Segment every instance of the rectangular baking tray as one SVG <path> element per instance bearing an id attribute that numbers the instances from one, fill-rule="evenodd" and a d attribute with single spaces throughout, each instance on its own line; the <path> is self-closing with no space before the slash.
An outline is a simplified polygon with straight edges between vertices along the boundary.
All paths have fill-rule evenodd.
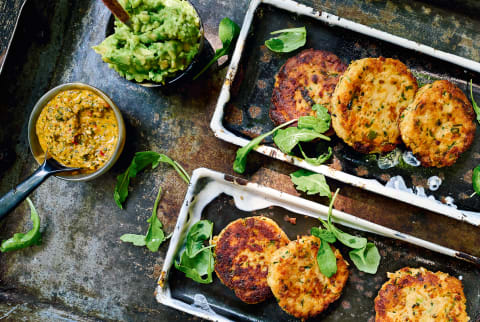
<path id="1" fill-rule="evenodd" d="M 286 60 L 299 52 L 280 54 L 269 52 L 263 44 L 265 40 L 271 37 L 270 31 L 292 27 L 307 26 L 307 44 L 302 49 L 311 48 L 331 51 L 346 63 L 359 58 L 380 56 L 397 58 L 404 62 L 421 82 L 428 83 L 435 79 L 449 79 L 467 93 L 467 83 L 471 78 L 475 84 L 480 82 L 480 63 L 432 48 L 328 13 L 322 12 L 290 0 L 252 0 L 248 9 L 217 104 L 210 126 L 216 137 L 239 146 L 245 146 L 251 138 L 274 128 L 268 114 L 275 75 Z M 273 146 L 271 139 L 255 149 L 260 153 L 327 176 L 331 178 L 459 220 L 480 226 L 480 196 L 469 197 L 473 192 L 471 181 L 472 169 L 480 163 L 480 142 L 478 128 L 474 142 L 468 151 L 463 154 L 455 165 L 447 168 L 398 167 L 382 170 L 378 167 L 376 158 L 355 152 L 335 136 L 331 143 L 334 148 L 334 155 L 330 162 L 337 162 L 335 168 L 330 165 L 314 166 L 297 157 L 285 154 Z M 436 191 L 428 190 L 428 179 L 435 176 L 442 178 L 443 182 Z M 474 96 L 480 102 L 480 87 L 473 85 Z"/>
<path id="2" fill-rule="evenodd" d="M 214 236 L 218 234 L 228 223 L 239 218 L 253 216 L 266 216 L 276 221 L 293 241 L 297 236 L 309 234 L 310 228 L 320 224 L 317 218 L 327 219 L 328 207 L 314 202 L 208 169 L 200 168 L 193 172 L 191 182 L 183 204 L 169 245 L 156 291 L 156 299 L 160 303 L 205 319 L 220 321 L 288 321 L 294 319 L 282 311 L 273 298 L 259 304 L 249 305 L 242 302 L 214 275 L 212 284 L 199 284 L 187 278 L 173 267 L 173 262 L 182 247 L 185 236 L 191 226 L 200 219 L 208 219 L 214 222 Z M 356 235 L 364 236 L 376 244 L 382 257 L 378 272 L 374 275 L 360 273 L 353 265 L 349 266 L 350 276 L 341 298 L 317 318 L 327 321 L 338 321 L 353 320 L 366 321 L 374 316 L 374 299 L 380 287 L 386 280 L 386 273 L 395 271 L 405 266 L 418 267 L 422 266 L 433 271 L 443 271 L 461 279 L 467 300 L 467 311 L 473 322 L 480 317 L 480 292 L 478 288 L 478 277 L 480 273 L 480 259 L 376 224 L 334 209 L 333 214 L 334 222 L 342 229 Z M 285 216 L 296 218 L 296 225 L 292 225 L 284 220 Z M 348 261 L 347 249 L 335 243 Z"/>

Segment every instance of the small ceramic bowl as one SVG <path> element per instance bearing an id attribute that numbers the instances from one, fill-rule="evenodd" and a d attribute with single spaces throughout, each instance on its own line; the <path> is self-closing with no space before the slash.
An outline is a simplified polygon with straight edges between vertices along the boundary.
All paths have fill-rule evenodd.
<path id="1" fill-rule="evenodd" d="M 112 100 L 104 93 L 100 90 L 87 84 L 77 82 L 75 83 L 68 83 L 57 86 L 49 91 L 40 98 L 34 107 L 30 115 L 28 126 L 28 133 L 29 145 L 32 153 L 38 163 L 42 164 L 45 157 L 45 152 L 40 145 L 36 132 L 36 126 L 37 120 L 41 112 L 48 102 L 52 99 L 59 93 L 66 90 L 79 89 L 90 90 L 103 99 L 108 103 L 114 112 L 117 123 L 118 131 L 118 139 L 112 157 L 101 167 L 94 172 L 90 173 L 70 174 L 69 173 L 56 175 L 56 177 L 69 181 L 86 181 L 94 179 L 100 176 L 109 170 L 118 159 L 123 149 L 126 135 L 124 121 L 121 112 Z"/>
<path id="2" fill-rule="evenodd" d="M 175 75 L 170 77 L 165 80 L 165 83 L 158 83 L 150 81 L 137 82 L 134 80 L 129 80 L 132 82 L 140 85 L 145 87 L 154 88 L 168 88 L 179 83 L 183 81 L 190 80 L 197 74 L 206 63 L 205 62 L 204 56 L 208 55 L 208 48 L 206 48 L 205 43 L 204 30 L 201 16 L 199 14 L 197 8 L 193 5 L 191 1 L 186 1 L 191 5 L 195 11 L 199 19 L 199 26 L 200 34 L 199 45 L 199 49 L 197 53 L 189 65 L 182 71 L 178 71 Z M 112 14 L 110 14 L 105 31 L 105 37 L 108 37 L 114 33 L 114 28 L 115 16 Z M 111 69 L 115 72 L 117 71 Z"/>

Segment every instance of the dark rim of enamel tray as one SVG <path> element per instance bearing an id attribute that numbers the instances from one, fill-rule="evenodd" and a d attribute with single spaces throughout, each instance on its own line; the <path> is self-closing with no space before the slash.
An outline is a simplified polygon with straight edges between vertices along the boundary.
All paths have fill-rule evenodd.
<path id="1" fill-rule="evenodd" d="M 480 74 L 468 71 L 456 65 L 380 40 L 338 27 L 333 27 L 312 18 L 296 15 L 269 5 L 262 4 L 256 11 L 246 42 L 243 55 L 232 87 L 232 99 L 226 104 L 223 122 L 225 128 L 242 137 L 251 138 L 273 129 L 274 125 L 269 116 L 270 101 L 274 83 L 274 77 L 284 62 L 304 49 L 311 48 L 329 51 L 335 54 L 345 63 L 361 58 L 382 56 L 396 58 L 403 62 L 410 68 L 421 84 L 429 83 L 437 79 L 448 79 L 458 86 L 470 99 L 468 83 L 471 78 L 474 84 L 480 83 Z M 330 144 L 334 151 L 334 155 L 327 163 L 344 172 L 365 178 L 375 179 L 384 184 L 397 175 L 403 176 L 407 187 L 424 187 L 425 193 L 444 203 L 452 197 L 456 206 L 463 210 L 478 211 L 480 207 L 480 196 L 469 197 L 473 193 L 472 182 L 472 171 L 480 162 L 480 142 L 478 125 L 474 143 L 457 161 L 453 166 L 442 168 L 413 167 L 404 162 L 402 158 L 397 166 L 383 170 L 378 167 L 377 160 L 380 155 L 366 155 L 355 151 L 334 135 Z M 277 30 L 305 25 L 307 32 L 307 45 L 291 53 L 281 54 L 268 51 L 263 42 L 271 37 L 270 32 Z M 429 190 L 428 177 L 437 176 L 443 180 L 437 191 Z M 326 149 L 324 143 L 317 146 L 313 144 L 305 144 L 311 157 Z M 480 102 L 480 89 L 474 87 L 474 96 Z M 265 142 L 273 146 L 270 136 Z M 398 147 L 405 151 L 405 146 Z"/>

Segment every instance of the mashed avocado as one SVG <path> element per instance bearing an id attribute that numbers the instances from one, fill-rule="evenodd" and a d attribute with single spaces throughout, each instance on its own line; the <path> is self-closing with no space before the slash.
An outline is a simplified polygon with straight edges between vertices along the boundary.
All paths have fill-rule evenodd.
<path id="1" fill-rule="evenodd" d="M 179 71 L 184 70 L 191 62 L 199 50 L 200 28 L 199 18 L 195 10 L 187 1 L 181 0 L 118 0 L 129 14 L 132 24 L 132 30 L 116 18 L 115 25 L 115 32 L 98 45 L 92 48 L 103 57 L 101 58 L 106 62 L 122 76 L 129 80 L 133 79 L 138 82 L 149 81 L 164 83 L 166 78 L 173 76 Z"/>

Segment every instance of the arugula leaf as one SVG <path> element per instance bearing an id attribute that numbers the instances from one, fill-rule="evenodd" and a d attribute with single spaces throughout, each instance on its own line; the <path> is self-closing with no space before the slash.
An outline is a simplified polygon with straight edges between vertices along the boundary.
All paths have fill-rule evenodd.
<path id="1" fill-rule="evenodd" d="M 330 244 L 324 239 L 320 238 L 321 242 L 319 249 L 317 253 L 317 263 L 322 274 L 329 278 L 334 275 L 337 271 L 336 257 L 332 250 Z"/>
<path id="2" fill-rule="evenodd" d="M 475 193 L 480 195 L 480 165 L 476 167 L 475 167 L 473 171 L 472 181 L 472 185 L 475 192 L 471 196 L 471 197 L 476 194 Z M 479 107 L 474 99 L 473 95 L 472 84 L 472 80 L 470 80 L 470 96 L 472 103 L 472 105 L 476 114 L 477 118 L 477 122 L 479 122 L 480 124 L 480 107 Z"/>
<path id="3" fill-rule="evenodd" d="M 478 165 L 478 166 L 474 168 L 472 178 L 472 183 L 475 193 L 480 195 L 480 165 Z"/>
<path id="4" fill-rule="evenodd" d="M 122 203 L 124 202 L 128 195 L 128 188 L 130 181 L 130 179 L 136 177 L 137 173 L 141 171 L 149 165 L 154 163 L 157 158 L 156 153 L 152 151 L 147 151 L 145 152 L 137 152 L 134 157 L 129 167 L 124 173 L 117 176 L 117 184 L 114 190 L 114 199 L 118 206 L 123 209 Z M 153 164 L 151 168 L 154 168 Z"/>
<path id="5" fill-rule="evenodd" d="M 211 249 L 215 245 L 207 246 L 203 245 L 204 241 L 211 239 L 213 231 L 213 223 L 207 220 L 200 220 L 191 227 L 186 237 L 185 248 L 180 255 L 180 263 L 176 259 L 174 262 L 175 267 L 179 270 L 185 273 L 186 277 L 190 278 L 197 282 L 206 284 L 212 282 L 212 273 L 214 269 L 214 261 Z M 201 277 L 207 275 L 204 279 Z"/>
<path id="6" fill-rule="evenodd" d="M 336 238 L 334 234 L 331 232 L 325 229 L 321 229 L 318 227 L 312 227 L 311 230 L 311 235 L 312 235 L 321 239 L 324 240 L 329 243 L 333 243 L 336 242 Z"/>
<path id="7" fill-rule="evenodd" d="M 303 157 L 306 162 L 315 166 L 317 166 L 322 164 L 325 162 L 332 156 L 333 152 L 331 147 L 328 147 L 328 151 L 327 152 L 322 154 L 316 158 L 311 158 L 306 155 L 301 147 L 301 146 L 302 145 L 298 144 L 300 151 Z"/>
<path id="8" fill-rule="evenodd" d="M 299 118 L 297 127 L 300 129 L 309 129 L 314 131 L 318 133 L 323 133 L 329 129 L 330 127 L 330 120 L 326 121 L 318 118 L 314 116 L 304 116 Z"/>
<path id="9" fill-rule="evenodd" d="M 368 273 L 372 274 L 376 274 L 380 261 L 380 255 L 378 250 L 374 243 L 368 242 L 364 247 L 359 249 L 355 249 L 349 252 L 349 256 L 352 261 L 359 270 Z"/>
<path id="10" fill-rule="evenodd" d="M 480 124 L 480 107 L 479 107 L 474 99 L 473 95 L 472 86 L 472 80 L 470 80 L 470 95 L 472 103 L 472 105 L 476 114 L 477 118 L 477 122 L 479 122 Z"/>
<path id="11" fill-rule="evenodd" d="M 363 237 L 358 237 L 344 232 L 334 226 L 331 219 L 332 217 L 332 210 L 334 201 L 338 193 L 339 189 L 337 189 L 335 194 L 331 201 L 329 206 L 328 219 L 327 223 L 322 222 L 327 229 L 332 232 L 339 241 L 343 244 L 351 248 L 355 249 L 364 248 L 367 243 L 367 239 Z"/>
<path id="12" fill-rule="evenodd" d="M 233 48 L 234 41 L 238 36 L 240 32 L 240 27 L 234 22 L 228 18 L 223 18 L 220 22 L 218 30 L 220 40 L 221 40 L 223 47 L 219 49 L 217 49 L 214 56 L 210 62 L 192 79 L 195 80 L 202 74 L 216 61 L 221 57 L 230 53 Z"/>
<path id="13" fill-rule="evenodd" d="M 161 195 L 162 190 L 160 187 L 153 207 L 152 216 L 146 221 L 150 224 L 145 238 L 146 247 L 152 252 L 156 252 L 161 244 L 166 240 L 163 230 L 162 231 L 163 226 L 157 216 L 157 211 L 158 205 Z"/>
<path id="14" fill-rule="evenodd" d="M 199 253 L 195 257 L 191 258 L 186 254 L 186 250 L 183 251 L 180 257 L 180 262 L 174 261 L 174 264 L 177 269 L 185 274 L 185 276 L 199 283 L 206 284 L 213 282 L 212 273 L 214 269 L 214 261 L 213 256 L 210 249 L 208 249 Z M 207 275 L 204 279 L 201 277 Z"/>
<path id="15" fill-rule="evenodd" d="M 236 157 L 233 166 L 233 170 L 238 173 L 242 173 L 245 171 L 247 158 L 248 154 L 261 143 L 264 139 L 270 135 L 274 134 L 277 130 L 294 122 L 298 120 L 296 119 L 287 122 L 282 124 L 278 126 L 271 131 L 261 135 L 251 140 L 248 144 L 243 147 L 238 149 L 236 153 Z"/>
<path id="16" fill-rule="evenodd" d="M 119 238 L 124 242 L 129 242 L 136 246 L 145 246 L 152 252 L 156 252 L 161 244 L 166 240 L 164 233 L 162 229 L 163 226 L 157 216 L 157 212 L 158 204 L 160 200 L 162 190 L 163 189 L 159 188 L 154 205 L 151 217 L 146 221 L 150 224 L 146 235 L 130 234 L 124 234 Z"/>
<path id="17" fill-rule="evenodd" d="M 313 130 L 307 129 L 300 129 L 296 127 L 290 127 L 283 130 L 278 130 L 273 137 L 274 142 L 281 151 L 287 154 L 290 154 L 293 148 L 300 142 L 312 141 L 317 138 L 320 138 L 325 140 L 330 141 L 330 138 Z"/>
<path id="18" fill-rule="evenodd" d="M 25 248 L 34 245 L 41 245 L 40 218 L 31 200 L 27 196 L 26 200 L 29 205 L 31 213 L 31 219 L 33 226 L 31 230 L 26 233 L 15 233 L 14 236 L 2 242 L 0 248 L 0 252 L 5 252 L 17 250 Z"/>
<path id="19" fill-rule="evenodd" d="M 192 226 L 187 236 L 186 243 L 186 253 L 188 257 L 192 258 L 202 251 L 206 248 L 211 248 L 211 246 L 204 247 L 203 242 L 207 240 L 212 236 L 213 228 L 213 223 L 208 220 L 200 220 Z"/>
<path id="20" fill-rule="evenodd" d="M 124 173 L 117 176 L 117 183 L 114 190 L 114 199 L 117 205 L 123 210 L 123 204 L 128 195 L 128 188 L 130 181 L 130 179 L 136 177 L 137 174 L 149 165 L 154 169 L 158 166 L 160 162 L 166 163 L 171 165 L 185 182 L 189 184 L 190 178 L 188 174 L 178 163 L 167 156 L 153 151 L 146 151 L 142 152 L 137 152 L 132 160 L 130 165 Z"/>
<path id="21" fill-rule="evenodd" d="M 310 129 L 315 131 L 319 133 L 323 133 L 327 131 L 330 127 L 331 117 L 326 108 L 318 104 L 312 106 L 312 110 L 316 111 L 316 116 L 305 116 L 299 117 L 298 124 L 298 129 Z"/>
<path id="22" fill-rule="evenodd" d="M 331 118 L 330 113 L 326 107 L 320 104 L 315 104 L 312 106 L 312 110 L 315 111 L 316 111 L 316 117 L 322 119 L 327 120 L 327 118 L 330 122 Z"/>
<path id="23" fill-rule="evenodd" d="M 122 241 L 125 242 L 129 242 L 133 244 L 135 246 L 145 246 L 146 244 L 145 237 L 144 235 L 132 234 L 125 234 L 120 237 L 121 242 Z"/>
<path id="24" fill-rule="evenodd" d="M 341 243 L 351 248 L 356 249 L 362 248 L 366 246 L 367 240 L 367 238 L 354 236 L 344 232 L 337 228 L 332 224 L 330 220 L 329 219 L 328 225 L 329 229 L 336 237 Z"/>
<path id="25" fill-rule="evenodd" d="M 317 194 L 331 198 L 331 194 L 329 186 L 326 182 L 325 177 L 321 174 L 316 173 L 303 169 L 302 169 L 290 174 L 292 181 L 296 186 L 296 189 L 307 193 L 308 195 Z"/>
<path id="26" fill-rule="evenodd" d="M 334 226 L 331 220 L 333 205 L 339 191 L 338 188 L 330 201 L 328 213 L 328 220 L 326 222 L 319 218 L 321 222 L 326 229 L 321 229 L 317 227 L 311 227 L 311 234 L 321 239 L 322 244 L 324 244 L 323 248 L 320 246 L 317 256 L 317 263 L 321 272 L 326 276 L 330 277 L 335 274 L 337 269 L 335 256 L 328 243 L 333 243 L 337 240 L 349 247 L 354 249 L 348 253 L 352 261 L 359 270 L 367 273 L 376 274 L 380 261 L 380 255 L 378 250 L 374 243 L 368 242 L 366 238 L 354 236 L 344 232 Z M 329 247 L 331 255 L 327 249 Z"/>
<path id="27" fill-rule="evenodd" d="M 277 37 L 271 38 L 265 41 L 265 46 L 272 51 L 277 52 L 281 52 L 286 53 L 291 52 L 305 45 L 306 43 L 306 27 L 300 27 L 298 28 L 293 28 L 280 30 L 271 32 L 272 35 L 281 34 Z"/>

